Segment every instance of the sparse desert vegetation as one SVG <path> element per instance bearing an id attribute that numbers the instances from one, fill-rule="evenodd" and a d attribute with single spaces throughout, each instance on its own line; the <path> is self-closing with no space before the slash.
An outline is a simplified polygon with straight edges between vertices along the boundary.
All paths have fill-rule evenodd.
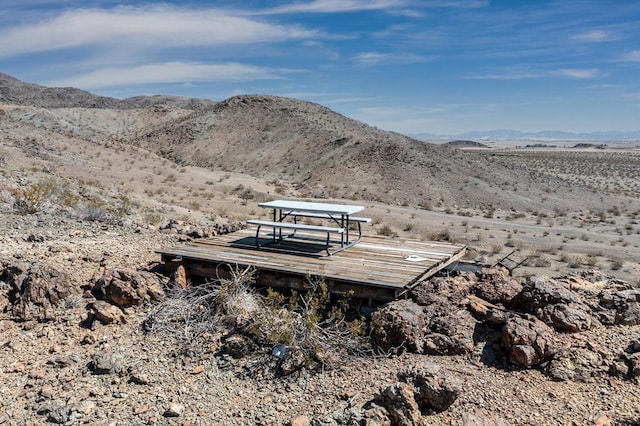
<path id="1" fill-rule="evenodd" d="M 218 104 L 172 99 L 119 101 L 99 98 L 52 107 L 28 97 L 24 104 L 0 103 L 0 345 L 0 395 L 13 406 L 0 415 L 0 423 L 108 423 L 115 411 L 129 423 L 169 423 L 175 418 L 190 424 L 286 424 L 307 412 L 319 424 L 362 424 L 365 414 L 375 416 L 375 397 L 407 385 L 406 367 L 434 361 L 464 382 L 458 401 L 445 411 L 423 413 L 430 424 L 461 424 L 465 418 L 506 419 L 513 424 L 583 424 L 613 417 L 627 425 L 639 420 L 637 384 L 632 379 L 638 328 L 623 298 L 640 286 L 640 151 L 632 146 L 585 150 L 537 147 L 529 149 L 503 147 L 463 150 L 428 144 L 357 123 L 318 105 L 267 96 L 238 96 Z M 417 328 L 398 323 L 370 319 L 378 306 L 332 304 L 321 280 L 309 283 L 307 293 L 256 292 L 241 274 L 229 282 L 181 288 L 176 277 L 157 274 L 158 249 L 177 242 L 231 231 L 248 219 L 264 213 L 255 204 L 282 197 L 347 201 L 365 205 L 372 222 L 363 226 L 363 233 L 384 238 L 455 242 L 471 248 L 469 260 L 490 266 L 510 253 L 523 264 L 511 276 L 494 270 L 464 277 L 441 277 L 423 284 L 419 307 L 408 306 L 429 320 Z M 548 353 L 530 353 L 531 357 L 548 357 L 534 368 L 519 367 L 500 354 L 503 323 L 542 317 L 547 325 L 531 320 L 540 340 L 550 326 L 564 351 L 552 359 Z M 57 293 L 68 287 L 52 285 L 47 300 L 65 300 L 49 311 L 15 290 L 28 291 L 34 283 L 73 283 L 71 294 Z M 267 352 L 279 342 L 299 351 L 294 370 L 281 376 L 283 364 Z M 534 294 L 542 283 L 561 296 L 566 306 L 535 305 L 522 287 Z M 119 305 L 100 298 L 115 288 L 133 290 L 132 301 Z M 391 339 L 398 329 L 420 330 L 412 344 Z M 527 300 L 517 302 L 507 298 L 517 293 Z M 553 420 L 530 413 L 554 413 Z M 372 351 L 370 336 L 375 336 L 378 351 Z M 479 297 L 485 302 L 473 304 L 469 296 Z M 8 84 L 8 90 L 29 90 Z M 579 318 L 566 325 L 564 318 Z"/>

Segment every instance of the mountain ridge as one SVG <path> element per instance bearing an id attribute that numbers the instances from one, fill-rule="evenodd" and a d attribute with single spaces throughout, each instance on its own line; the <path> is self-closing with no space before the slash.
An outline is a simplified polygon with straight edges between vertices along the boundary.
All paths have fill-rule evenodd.
<path id="1" fill-rule="evenodd" d="M 427 143 L 398 133 L 385 131 L 347 117 L 318 104 L 284 97 L 264 95 L 240 95 L 218 102 L 164 96 L 131 98 L 124 100 L 103 97 L 72 88 L 47 88 L 0 76 L 0 101 L 5 103 L 0 119 L 9 133 L 20 139 L 20 134 L 34 134 L 29 142 L 46 146 L 51 137 L 80 138 L 94 145 L 121 144 L 137 147 L 170 160 L 180 166 L 195 166 L 249 175 L 266 181 L 277 182 L 297 197 L 371 200 L 393 205 L 419 205 L 519 209 L 542 205 L 551 208 L 569 203 L 591 205 L 585 188 L 571 190 L 560 178 L 524 173 L 498 161 L 491 154 L 471 153 L 443 145 Z M 559 188 L 555 194 L 549 194 L 549 185 Z"/>
<path id="2" fill-rule="evenodd" d="M 546 130 L 535 132 L 528 132 L 506 129 L 499 129 L 488 131 L 471 131 L 458 134 L 446 134 L 424 133 L 411 134 L 410 136 L 420 140 L 429 141 L 444 141 L 456 139 L 471 139 L 485 141 L 489 141 L 493 140 L 500 141 L 509 140 L 516 141 L 520 140 L 525 141 L 578 141 L 619 142 L 640 141 L 640 130 L 636 131 L 610 131 L 580 132 L 580 133 L 555 130 Z"/>

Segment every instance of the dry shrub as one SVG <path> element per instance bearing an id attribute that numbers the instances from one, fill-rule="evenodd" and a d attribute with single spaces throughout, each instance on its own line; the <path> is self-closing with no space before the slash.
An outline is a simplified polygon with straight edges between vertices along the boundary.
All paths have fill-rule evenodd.
<path id="1" fill-rule="evenodd" d="M 35 213 L 43 209 L 46 204 L 58 191 L 57 185 L 51 180 L 44 180 L 24 188 L 19 188 L 12 191 L 14 199 L 13 207 L 16 212 L 23 215 Z"/>
<path id="2" fill-rule="evenodd" d="M 330 366 L 346 354 L 363 354 L 369 350 L 368 339 L 365 335 L 365 323 L 363 317 L 347 321 L 348 298 L 343 298 L 334 303 L 324 281 L 309 280 L 306 292 L 293 292 L 288 297 L 272 289 L 268 289 L 265 297 L 254 290 L 254 269 L 247 268 L 243 270 L 235 269 L 231 271 L 231 277 L 173 290 L 169 297 L 150 314 L 143 324 L 146 332 L 161 332 L 180 338 L 191 347 L 199 346 L 211 336 L 220 335 L 242 334 L 264 347 L 270 348 L 277 344 L 282 344 L 303 354 L 307 362 Z"/>

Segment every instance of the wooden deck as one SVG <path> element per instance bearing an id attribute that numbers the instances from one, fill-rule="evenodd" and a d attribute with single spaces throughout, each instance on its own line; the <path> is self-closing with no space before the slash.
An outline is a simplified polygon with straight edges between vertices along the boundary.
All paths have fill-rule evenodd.
<path id="1" fill-rule="evenodd" d="M 325 243 L 314 244 L 318 236 L 300 234 L 294 239 L 286 239 L 280 244 L 255 249 L 255 230 L 243 230 L 209 239 L 181 244 L 159 251 L 166 266 L 170 269 L 182 264 L 190 276 L 210 278 L 225 277 L 229 270 L 221 265 L 253 266 L 257 271 L 257 285 L 298 289 L 304 289 L 309 277 L 323 278 L 332 292 L 340 294 L 352 292 L 355 297 L 381 301 L 388 301 L 397 298 L 423 280 L 429 278 L 448 265 L 460 259 L 466 252 L 466 247 L 440 242 L 430 242 L 372 236 L 365 236 L 360 243 L 332 256 L 326 256 Z M 270 242 L 267 238 L 261 239 L 261 244 Z"/>

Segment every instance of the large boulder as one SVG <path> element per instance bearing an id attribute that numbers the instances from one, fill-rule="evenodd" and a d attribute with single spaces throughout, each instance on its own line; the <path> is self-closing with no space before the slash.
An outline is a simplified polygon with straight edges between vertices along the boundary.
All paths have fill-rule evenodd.
<path id="1" fill-rule="evenodd" d="M 471 288 L 475 282 L 475 277 L 472 273 L 456 277 L 436 278 L 423 282 L 412 291 L 412 300 L 423 307 L 424 319 L 424 335 L 421 339 L 422 347 L 417 352 L 438 355 L 446 355 L 470 353 L 473 349 L 473 332 L 476 322 L 466 307 Z"/>
<path id="2" fill-rule="evenodd" d="M 101 275 L 94 279 L 94 284 L 92 290 L 93 295 L 98 299 L 107 301 L 121 308 L 125 308 L 140 305 L 152 301 L 161 301 L 166 297 L 161 283 L 156 275 L 148 272 L 132 270 L 133 269 L 110 269 L 108 268 L 103 270 Z"/>
<path id="3" fill-rule="evenodd" d="M 461 381 L 451 373 L 436 364 L 428 362 L 423 362 L 417 365 L 406 367 L 398 373 L 398 378 L 402 381 L 407 383 L 413 386 L 414 398 L 423 414 L 445 411 L 459 397 L 462 387 Z"/>
<path id="4" fill-rule="evenodd" d="M 401 352 L 405 349 L 411 352 L 418 352 L 422 349 L 423 341 L 424 313 L 422 307 L 410 300 L 397 300 L 390 303 L 377 311 L 372 315 L 371 326 L 371 336 L 374 346 L 378 349 L 387 352 L 392 351 Z"/>
<path id="5" fill-rule="evenodd" d="M 597 319 L 592 315 L 592 311 L 587 305 L 583 303 L 579 296 L 568 288 L 562 283 L 553 279 L 545 277 L 534 277 L 527 280 L 522 290 L 514 300 L 514 306 L 520 311 L 533 314 L 546 323 L 559 331 L 568 332 L 576 332 L 586 330 L 599 323 Z"/>
<path id="6" fill-rule="evenodd" d="M 466 274 L 457 277 L 435 278 L 422 282 L 411 291 L 411 297 L 414 302 L 421 306 L 428 306 L 434 304 L 440 305 L 445 304 L 449 306 L 453 304 L 463 306 L 467 303 L 465 300 L 475 282 L 475 275 L 471 274 Z"/>
<path id="7" fill-rule="evenodd" d="M 548 305 L 538 309 L 536 313 L 539 318 L 546 323 L 553 326 L 556 330 L 571 333 L 590 329 L 595 320 L 587 311 L 584 305 L 569 305 L 560 303 L 558 304 Z"/>
<path id="8" fill-rule="evenodd" d="M 624 325 L 640 325 L 640 289 L 629 289 L 613 292 L 604 289 L 600 295 L 600 306 L 609 311 L 609 315 L 601 315 L 601 321 L 606 324 L 611 325 L 615 324 Z"/>
<path id="9" fill-rule="evenodd" d="M 423 338 L 423 348 L 422 353 L 437 355 L 444 355 L 467 354 L 472 352 L 474 348 L 474 342 L 473 337 L 476 321 L 467 309 L 450 309 L 445 312 L 440 311 L 440 315 L 430 316 L 433 312 L 425 308 L 425 319 L 427 331 Z"/>
<path id="10" fill-rule="evenodd" d="M 570 381 L 587 382 L 598 373 L 603 371 L 603 365 L 604 363 L 603 354 L 592 345 L 586 344 L 587 345 L 572 346 L 561 351 L 555 355 L 548 365 L 545 372 L 550 377 L 558 381 Z"/>
<path id="11" fill-rule="evenodd" d="M 56 318 L 56 308 L 66 299 L 71 296 L 80 296 L 82 292 L 80 287 L 70 274 L 57 268 L 39 264 L 29 265 L 19 262 L 2 261 L 0 268 L 0 279 L 8 283 L 9 287 L 5 309 L 10 310 L 12 314 L 21 320 L 27 320 L 48 321 Z"/>
<path id="12" fill-rule="evenodd" d="M 525 368 L 530 368 L 538 365 L 542 362 L 551 358 L 558 351 L 554 337 L 553 330 L 543 322 L 534 317 L 530 316 L 526 318 L 515 315 L 507 319 L 502 331 L 502 341 L 509 354 L 509 359 L 512 363 Z"/>
<path id="13" fill-rule="evenodd" d="M 523 286 L 519 280 L 510 276 L 506 270 L 502 268 L 492 267 L 494 268 L 485 268 L 477 273 L 478 280 L 473 287 L 473 293 L 484 300 L 494 304 L 502 304 L 509 307 L 515 298 L 522 290 Z"/>
<path id="14" fill-rule="evenodd" d="M 526 282 L 522 290 L 514 300 L 516 307 L 523 312 L 533 312 L 537 309 L 548 305 L 557 304 L 579 304 L 581 301 L 578 295 L 567 288 L 562 283 L 547 277 L 531 277 Z"/>

